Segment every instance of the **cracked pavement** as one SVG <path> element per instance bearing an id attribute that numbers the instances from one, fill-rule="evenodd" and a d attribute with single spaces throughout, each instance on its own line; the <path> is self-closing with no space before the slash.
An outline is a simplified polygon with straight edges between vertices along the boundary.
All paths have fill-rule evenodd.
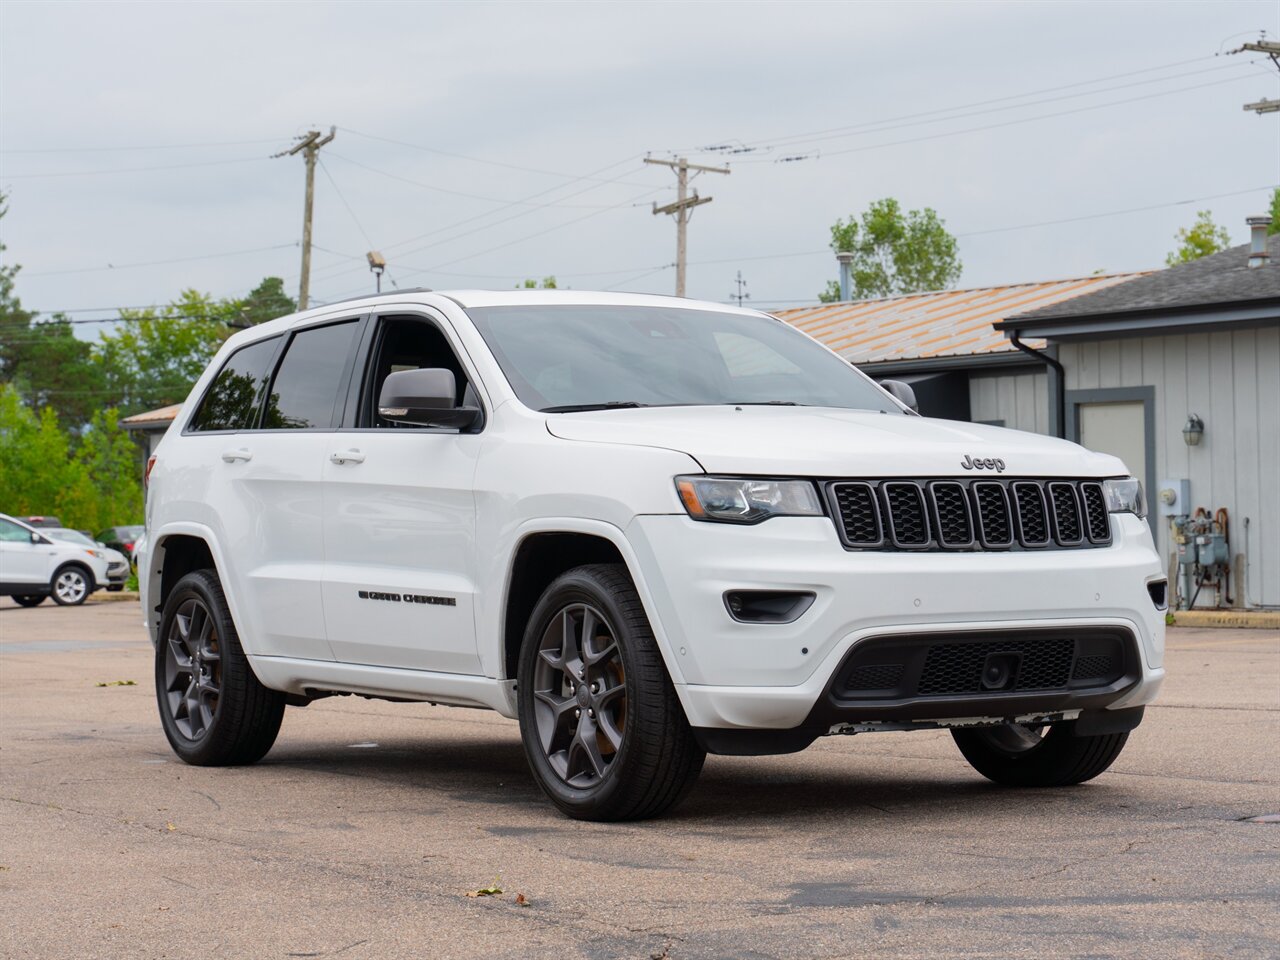
<path id="1" fill-rule="evenodd" d="M 1275 957 L 1280 941 L 1280 826 L 1246 819 L 1280 811 L 1280 634 L 1261 630 L 1174 629 L 1170 634 L 1165 691 L 1110 772 L 1084 787 L 1014 792 L 990 786 L 966 765 L 944 731 L 826 738 L 801 754 L 768 758 L 710 758 L 693 796 L 663 821 L 616 825 L 569 822 L 544 801 L 528 775 L 515 723 L 480 711 L 335 698 L 287 712 L 280 738 L 264 762 L 248 768 L 194 769 L 175 760 L 161 732 L 153 699 L 151 656 L 136 603 L 91 601 L 82 607 L 19 609 L 6 598 L 0 604 L 0 951 L 6 957 L 650 958 L 981 957 Z M 502 895 L 467 897 L 493 883 Z M 94 686 L 131 679 L 137 686 Z"/>

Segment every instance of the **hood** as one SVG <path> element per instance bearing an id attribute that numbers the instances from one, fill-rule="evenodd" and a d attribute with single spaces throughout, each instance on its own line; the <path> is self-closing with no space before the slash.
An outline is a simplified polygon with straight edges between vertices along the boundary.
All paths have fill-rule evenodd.
<path id="1" fill-rule="evenodd" d="M 945 476 L 1117 476 L 1129 472 L 1118 459 L 1057 438 L 965 422 L 840 409 L 749 405 L 623 409 L 549 415 L 546 427 L 552 435 L 566 440 L 658 447 L 690 454 L 709 473 L 818 477 Z M 1003 461 L 1003 470 L 984 464 L 988 461 Z M 984 462 L 981 468 L 965 468 L 966 463 Z"/>

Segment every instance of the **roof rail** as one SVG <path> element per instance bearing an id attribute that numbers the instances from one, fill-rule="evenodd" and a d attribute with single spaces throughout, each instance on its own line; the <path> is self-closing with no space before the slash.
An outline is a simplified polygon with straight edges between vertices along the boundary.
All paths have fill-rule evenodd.
<path id="1" fill-rule="evenodd" d="M 391 297 L 396 295 L 433 292 L 431 288 L 419 287 L 413 287 L 388 291 L 372 294 L 365 294 L 342 298 L 338 300 L 326 302 L 317 306 L 324 307 L 360 300 Z"/>

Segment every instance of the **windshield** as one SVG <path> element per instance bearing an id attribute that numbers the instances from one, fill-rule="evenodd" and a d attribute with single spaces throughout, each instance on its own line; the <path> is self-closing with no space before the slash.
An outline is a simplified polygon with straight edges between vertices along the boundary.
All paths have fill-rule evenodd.
<path id="1" fill-rule="evenodd" d="M 76 530 L 65 528 L 48 528 L 40 530 L 40 532 L 52 539 L 90 546 L 97 546 L 91 538 Z"/>
<path id="2" fill-rule="evenodd" d="M 896 412 L 901 409 L 850 366 L 780 320 L 759 316 L 669 307 L 586 305 L 537 305 L 471 308 L 467 312 L 490 347 L 522 403 L 546 413 L 614 406 L 741 404 L 787 404 Z"/>

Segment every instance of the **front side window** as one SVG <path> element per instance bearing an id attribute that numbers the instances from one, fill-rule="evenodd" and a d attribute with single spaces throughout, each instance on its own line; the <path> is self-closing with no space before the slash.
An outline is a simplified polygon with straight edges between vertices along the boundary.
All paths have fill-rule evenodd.
<path id="1" fill-rule="evenodd" d="M 386 317 L 381 320 L 365 381 L 358 426 L 391 429 L 428 429 L 389 421 L 377 414 L 377 402 L 383 383 L 390 373 L 415 369 L 450 369 L 454 374 L 457 393 L 454 401 L 461 405 L 474 405 L 474 392 L 470 387 L 466 372 L 445 334 L 435 324 L 417 317 Z"/>
<path id="2" fill-rule="evenodd" d="M 7 520 L 0 519 L 0 542 L 23 542 L 28 543 L 32 542 L 30 532 L 17 524 Z"/>
<path id="3" fill-rule="evenodd" d="M 232 431 L 249 429 L 254 426 L 261 391 L 269 372 L 269 365 L 278 347 L 280 337 L 274 337 L 240 348 L 228 358 L 206 393 L 188 429 L 195 431 Z"/>
<path id="4" fill-rule="evenodd" d="M 263 429 L 327 429 L 334 426 L 341 414 L 337 403 L 359 323 L 351 321 L 301 330 L 295 334 L 289 344 L 272 383 L 262 424 Z"/>
<path id="5" fill-rule="evenodd" d="M 467 311 L 497 359 L 521 402 L 534 409 L 551 413 L 610 406 L 654 406 L 742 404 L 780 404 L 829 407 L 900 413 L 901 409 L 849 365 L 781 321 L 761 316 L 671 307 L 593 305 L 534 305 L 472 308 Z"/>

